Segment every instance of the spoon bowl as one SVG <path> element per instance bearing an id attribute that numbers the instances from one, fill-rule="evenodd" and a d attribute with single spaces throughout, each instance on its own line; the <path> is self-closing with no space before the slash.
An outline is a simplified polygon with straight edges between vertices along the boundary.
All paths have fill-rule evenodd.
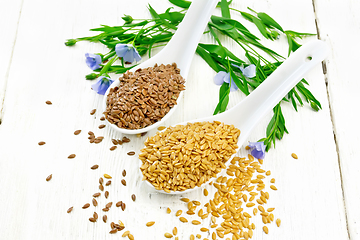
<path id="1" fill-rule="evenodd" d="M 173 36 L 166 46 L 156 55 L 133 68 L 131 71 L 135 71 L 141 68 L 153 67 L 156 64 L 169 64 L 176 63 L 181 75 L 185 80 L 185 87 L 186 85 L 187 78 L 190 68 L 192 59 L 199 41 L 214 9 L 218 1 L 219 0 L 194 0 L 191 4 L 181 23 Z M 174 105 L 170 110 L 161 120 L 147 127 L 139 129 L 130 129 L 120 128 L 114 124 L 112 124 L 106 120 L 110 127 L 116 131 L 125 134 L 136 134 L 149 131 L 159 126 L 171 116 L 174 111 L 176 111 L 178 105 Z M 103 109 L 106 110 L 106 103 L 108 94 L 110 89 L 120 85 L 120 82 L 117 78 L 110 86 L 106 92 L 103 103 Z M 179 103 L 183 96 L 183 92 L 181 91 L 176 103 Z"/>
<path id="2" fill-rule="evenodd" d="M 247 139 L 253 129 L 258 123 L 272 108 L 276 106 L 279 102 L 304 76 L 309 71 L 327 57 L 328 49 L 325 43 L 319 40 L 314 40 L 301 47 L 295 52 L 285 61 L 262 83 L 242 101 L 230 109 L 220 114 L 208 117 L 197 119 L 173 125 L 186 125 L 187 123 L 204 122 L 211 122 L 218 121 L 229 125 L 233 125 L 242 132 L 241 133 L 238 139 L 236 152 L 237 152 Z M 182 191 L 172 191 L 169 193 L 161 190 L 157 190 L 149 181 L 145 180 L 146 184 L 156 192 L 168 194 L 183 194 L 202 187 L 205 183 L 200 186 Z M 235 153 L 231 157 L 225 164 L 228 167 L 232 158 L 237 154 Z M 227 169 L 225 168 L 217 175 L 221 175 Z M 215 180 L 213 177 L 208 182 Z"/>

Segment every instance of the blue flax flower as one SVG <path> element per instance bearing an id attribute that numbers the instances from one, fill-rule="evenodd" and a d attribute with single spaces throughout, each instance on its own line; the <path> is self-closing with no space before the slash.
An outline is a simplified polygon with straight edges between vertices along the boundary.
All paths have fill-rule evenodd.
<path id="1" fill-rule="evenodd" d="M 220 71 L 215 75 L 214 79 L 214 83 L 217 85 L 222 85 L 224 82 L 229 83 L 231 78 L 231 82 L 230 91 L 236 91 L 238 88 L 233 80 L 230 76 L 230 73 L 224 72 L 225 71 Z"/>
<path id="2" fill-rule="evenodd" d="M 91 86 L 93 90 L 97 92 L 99 94 L 104 95 L 107 90 L 109 87 L 114 81 L 107 77 L 103 76 L 102 76 L 100 77 L 99 77 L 96 83 Z"/>
<path id="3" fill-rule="evenodd" d="M 256 66 L 254 64 L 250 64 L 250 65 L 244 68 L 243 66 L 238 66 L 233 64 L 233 66 L 235 66 L 239 68 L 245 77 L 252 78 L 256 76 Z"/>
<path id="4" fill-rule="evenodd" d="M 102 59 L 100 55 L 88 53 L 85 54 L 86 59 L 86 63 L 88 67 L 92 70 L 96 70 L 96 69 L 100 68 L 100 64 L 102 63 Z"/>
<path id="5" fill-rule="evenodd" d="M 265 147 L 264 142 L 249 142 L 249 144 L 248 146 L 250 147 L 251 155 L 258 159 L 263 159 L 265 157 L 265 153 L 266 145 Z"/>
<path id="6" fill-rule="evenodd" d="M 135 59 L 137 62 L 141 60 L 141 58 L 138 52 L 133 45 L 129 44 L 117 44 L 115 47 L 115 51 L 118 57 L 124 58 L 122 59 L 126 62 L 132 63 L 132 61 L 133 63 Z"/>
<path id="7" fill-rule="evenodd" d="M 238 88 L 233 80 L 230 76 L 230 73 L 224 72 L 225 71 L 220 71 L 215 75 L 214 79 L 214 83 L 217 85 L 222 85 L 224 82 L 229 83 L 231 78 L 231 82 L 230 91 L 234 91 L 238 90 Z M 256 76 L 256 66 L 253 64 L 250 65 L 244 68 L 244 67 L 233 64 L 232 65 L 239 68 L 245 77 L 251 78 Z"/>

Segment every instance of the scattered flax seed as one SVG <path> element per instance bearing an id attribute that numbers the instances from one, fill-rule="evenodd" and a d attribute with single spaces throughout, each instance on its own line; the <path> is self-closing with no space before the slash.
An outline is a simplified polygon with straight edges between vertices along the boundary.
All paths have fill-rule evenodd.
<path id="1" fill-rule="evenodd" d="M 104 121 L 105 119 L 105 117 L 103 115 L 100 119 L 100 121 Z"/>
<path id="2" fill-rule="evenodd" d="M 73 207 L 70 207 L 67 211 L 67 213 L 70 213 L 73 209 Z"/>
<path id="3" fill-rule="evenodd" d="M 208 196 L 208 190 L 206 189 L 205 188 L 203 192 L 204 196 Z"/>
<path id="4" fill-rule="evenodd" d="M 102 217 L 104 223 L 108 222 L 107 221 L 107 215 L 103 215 L 103 219 Z"/>
<path id="5" fill-rule="evenodd" d="M 148 227 L 150 227 L 154 225 L 155 223 L 155 221 L 149 221 L 151 222 L 147 222 L 146 225 Z"/>
<path id="6" fill-rule="evenodd" d="M 277 189 L 274 185 L 270 185 L 270 188 L 273 190 L 277 190 Z"/>
<path id="7" fill-rule="evenodd" d="M 92 199 L 93 206 L 95 206 L 95 208 L 98 204 L 95 198 Z"/>
<path id="8" fill-rule="evenodd" d="M 281 221 L 278 217 L 278 219 L 276 219 L 276 223 L 277 227 L 280 227 L 281 223 Z"/>
<path id="9" fill-rule="evenodd" d="M 203 227 L 199 229 L 201 230 L 200 231 L 204 232 L 208 232 L 210 230 L 207 228 Z"/>
<path id="10" fill-rule="evenodd" d="M 174 236 L 177 235 L 178 230 L 177 229 L 175 226 L 172 231 L 172 232 Z"/>
<path id="11" fill-rule="evenodd" d="M 98 214 L 95 212 L 94 211 L 93 217 L 96 219 L 98 219 Z"/>
<path id="12" fill-rule="evenodd" d="M 173 235 L 169 233 L 165 233 L 164 236 L 167 238 L 172 238 L 173 236 Z"/>
<path id="13" fill-rule="evenodd" d="M 103 179 L 101 176 L 99 179 L 99 184 L 101 184 L 102 185 L 104 180 Z"/>
<path id="14" fill-rule="evenodd" d="M 269 208 L 268 207 L 267 212 L 272 212 L 275 208 Z"/>
<path id="15" fill-rule="evenodd" d="M 178 210 L 175 215 L 176 215 L 176 217 L 180 216 L 182 214 L 182 210 Z"/>
<path id="16" fill-rule="evenodd" d="M 98 197 L 102 194 L 98 192 L 98 193 L 93 194 L 93 197 Z"/>
<path id="17" fill-rule="evenodd" d="M 120 207 L 122 203 L 122 201 L 120 201 L 116 203 L 116 207 Z"/>
<path id="18" fill-rule="evenodd" d="M 136 198 L 135 194 L 133 194 L 132 193 L 131 198 L 134 202 L 136 199 Z"/>
<path id="19" fill-rule="evenodd" d="M 188 198 L 181 198 L 180 200 L 187 203 L 190 201 Z"/>
<path id="20" fill-rule="evenodd" d="M 294 153 L 291 154 L 291 155 L 294 159 L 298 159 L 298 156 Z"/>
<path id="21" fill-rule="evenodd" d="M 52 102 L 48 100 L 45 102 L 47 105 L 52 105 Z"/>
<path id="22" fill-rule="evenodd" d="M 90 220 L 88 221 L 92 222 L 96 222 L 96 219 L 92 217 L 88 219 Z"/>
<path id="23" fill-rule="evenodd" d="M 94 109 L 90 111 L 90 115 L 94 115 L 96 111 L 96 109 Z"/>
<path id="24" fill-rule="evenodd" d="M 104 177 L 108 179 L 111 179 L 112 177 L 110 175 L 106 174 L 104 174 Z"/>
<path id="25" fill-rule="evenodd" d="M 164 126 L 160 126 L 156 129 L 160 131 L 161 131 L 165 129 L 167 127 Z"/>
<path id="26" fill-rule="evenodd" d="M 107 203 L 105 207 L 110 209 L 112 205 L 112 202 L 108 202 L 110 203 Z"/>
<path id="27" fill-rule="evenodd" d="M 131 234 L 128 235 L 129 240 L 134 240 L 134 236 Z"/>
<path id="28" fill-rule="evenodd" d="M 249 150 L 250 148 L 251 147 L 247 146 L 246 145 L 245 150 Z"/>
<path id="29" fill-rule="evenodd" d="M 126 143 L 130 142 L 130 139 L 124 136 L 122 139 L 122 142 Z"/>
<path id="30" fill-rule="evenodd" d="M 117 231 L 119 230 L 115 228 L 109 231 L 111 232 L 108 233 L 113 234 L 119 232 Z"/>
<path id="31" fill-rule="evenodd" d="M 130 231 L 125 231 L 122 235 L 122 237 L 127 237 L 130 233 Z"/>
<path id="32" fill-rule="evenodd" d="M 100 129 L 102 129 L 106 127 L 106 125 L 104 124 L 102 124 L 97 127 Z"/>
<path id="33" fill-rule="evenodd" d="M 124 179 L 122 179 L 121 182 L 125 187 L 126 185 L 126 180 Z"/>
<path id="34" fill-rule="evenodd" d="M 118 146 L 112 146 L 110 149 L 110 151 L 114 151 L 117 147 Z"/>
<path id="35" fill-rule="evenodd" d="M 126 205 L 123 201 L 121 204 L 121 208 L 123 212 L 124 211 L 126 207 Z"/>
<path id="36" fill-rule="evenodd" d="M 113 139 L 111 140 L 114 145 L 117 145 L 118 143 L 119 142 L 115 139 Z"/>
<path id="37" fill-rule="evenodd" d="M 90 205 L 91 204 L 87 203 L 85 204 L 84 204 L 82 208 L 85 209 L 89 207 Z"/>
<path id="38" fill-rule="evenodd" d="M 135 154 L 135 152 L 133 151 L 131 151 L 126 154 L 130 156 L 136 155 Z"/>
<path id="39" fill-rule="evenodd" d="M 37 143 L 39 144 L 37 145 L 41 145 L 40 146 L 47 144 L 43 141 L 41 141 Z"/>
<path id="40" fill-rule="evenodd" d="M 126 172 L 125 168 L 122 172 L 122 176 L 125 177 L 126 176 Z"/>
<path id="41" fill-rule="evenodd" d="M 71 154 L 67 157 L 70 159 L 72 159 L 76 157 L 76 155 L 75 154 Z"/>
<path id="42" fill-rule="evenodd" d="M 74 130 L 74 135 L 79 135 L 81 132 L 81 130 L 76 130 L 75 132 Z"/>
<path id="43" fill-rule="evenodd" d="M 194 225 L 200 225 L 201 223 L 201 222 L 197 220 L 193 220 L 191 223 Z"/>
<path id="44" fill-rule="evenodd" d="M 90 168 L 93 170 L 97 169 L 99 166 L 98 165 L 94 165 Z"/>
<path id="45" fill-rule="evenodd" d="M 99 186 L 99 189 L 102 191 L 104 191 L 104 187 L 101 183 Z"/>
<path id="46" fill-rule="evenodd" d="M 190 235 L 190 240 L 195 240 L 195 238 L 193 234 Z"/>
<path id="47" fill-rule="evenodd" d="M 275 183 L 275 179 L 273 177 L 270 181 L 271 183 Z"/>
<path id="48" fill-rule="evenodd" d="M 269 231 L 267 227 L 267 226 L 263 226 L 263 230 L 267 235 Z"/>
<path id="49" fill-rule="evenodd" d="M 188 222 L 188 220 L 186 218 L 182 217 L 180 217 L 179 220 L 184 223 Z"/>
<path id="50" fill-rule="evenodd" d="M 169 208 L 167 208 L 166 211 L 167 214 L 170 214 L 171 213 L 171 209 Z"/>
<path id="51" fill-rule="evenodd" d="M 46 179 L 46 181 L 50 181 L 52 178 L 52 174 L 50 174 Z"/>
<path id="52" fill-rule="evenodd" d="M 109 186 L 111 184 L 111 180 L 110 180 L 106 182 L 105 186 Z"/>

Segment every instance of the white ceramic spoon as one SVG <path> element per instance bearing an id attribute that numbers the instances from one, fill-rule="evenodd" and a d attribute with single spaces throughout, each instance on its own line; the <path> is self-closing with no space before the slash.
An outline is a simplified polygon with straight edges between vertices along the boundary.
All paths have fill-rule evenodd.
<path id="1" fill-rule="evenodd" d="M 242 101 L 230 109 L 220 114 L 213 116 L 200 119 L 197 119 L 173 125 L 185 125 L 189 123 L 209 121 L 209 122 L 218 121 L 222 122 L 226 124 L 233 125 L 241 131 L 237 144 L 239 148 L 236 150 L 238 151 L 248 137 L 252 130 L 258 123 L 298 82 L 303 78 L 306 73 L 323 60 L 327 55 L 328 49 L 325 43 L 319 40 L 315 40 L 304 45 L 295 52 L 285 61 L 259 86 Z M 182 194 L 202 187 L 197 187 L 183 191 L 172 191 L 171 193 L 167 193 L 164 191 L 156 190 L 148 181 L 144 181 L 156 192 L 170 194 Z M 236 154 L 235 154 L 227 161 L 226 165 L 228 166 L 231 160 Z M 217 175 L 219 176 L 227 169 L 225 169 Z M 207 182 L 213 181 L 215 179 L 213 178 Z"/>
<path id="2" fill-rule="evenodd" d="M 140 68 L 152 67 L 157 63 L 158 65 L 163 64 L 171 64 L 175 62 L 180 70 L 180 73 L 185 80 L 185 87 L 192 59 L 199 41 L 203 33 L 212 13 L 218 2 L 218 0 L 194 0 L 191 4 L 187 12 L 174 35 L 168 43 L 159 53 L 142 63 L 130 70 L 133 71 Z M 176 109 L 178 105 L 175 105 L 161 120 L 145 128 L 132 130 L 133 129 L 126 129 L 117 127 L 115 124 L 108 123 L 115 131 L 127 134 L 136 134 L 149 131 L 159 126 L 170 117 Z M 106 100 L 110 89 L 120 85 L 118 78 L 111 85 L 105 94 L 103 105 L 104 112 L 106 109 Z M 183 98 L 183 90 L 177 100 L 177 104 Z"/>

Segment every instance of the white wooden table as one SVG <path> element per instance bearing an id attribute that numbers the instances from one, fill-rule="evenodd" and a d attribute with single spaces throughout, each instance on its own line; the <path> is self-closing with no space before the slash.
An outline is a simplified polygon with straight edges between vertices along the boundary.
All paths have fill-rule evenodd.
<path id="1" fill-rule="evenodd" d="M 153 133 L 142 137 L 130 136 L 131 142 L 118 147 L 115 151 L 110 151 L 111 139 L 124 137 L 108 128 L 99 129 L 103 98 L 90 89 L 92 82 L 84 80 L 84 75 L 91 72 L 85 64 L 84 53 L 89 52 L 104 52 L 104 47 L 98 44 L 82 42 L 73 47 L 63 46 L 66 39 L 92 35 L 88 30 L 103 24 L 112 26 L 122 24 L 122 14 L 128 14 L 136 18 L 150 17 L 147 8 L 147 2 L 161 13 L 172 5 L 165 0 L 101 1 L 90 0 L 86 1 L 70 0 L 57 1 L 33 0 L 0 0 L 0 121 L 0 209 L 0 239 L 119 239 L 125 230 L 129 230 L 136 239 L 165 239 L 164 234 L 177 226 L 179 239 L 189 239 L 190 234 L 201 233 L 202 237 L 211 239 L 211 235 L 199 231 L 200 227 L 209 227 L 209 219 L 203 221 L 201 226 L 181 223 L 175 215 L 175 210 L 187 208 L 179 199 L 184 197 L 206 203 L 215 191 L 212 186 L 206 185 L 210 193 L 206 198 L 200 191 L 174 196 L 150 193 L 142 184 L 136 156 L 128 156 L 126 152 L 133 151 L 138 153 L 145 138 Z M 360 239 L 360 182 L 358 109 L 360 82 L 358 78 L 358 65 L 360 30 L 360 2 L 355 0 L 339 1 L 313 0 L 302 0 L 244 1 L 234 0 L 231 6 L 245 11 L 246 7 L 265 12 L 274 17 L 284 28 L 302 32 L 318 33 L 318 38 L 326 42 L 331 51 L 323 66 L 319 65 L 305 77 L 310 84 L 310 89 L 322 104 L 322 110 L 316 113 L 308 106 L 300 107 L 296 113 L 289 104 L 284 104 L 283 109 L 289 133 L 266 154 L 263 168 L 272 172 L 270 178 L 275 178 L 278 191 L 270 191 L 269 207 L 275 207 L 274 216 L 282 221 L 280 229 L 273 223 L 269 225 L 269 235 L 263 233 L 260 215 L 252 218 L 256 226 L 253 239 L 313 240 L 317 239 Z M 211 82 L 215 74 L 200 57 L 195 55 L 189 76 L 187 90 L 178 110 L 166 123 L 167 126 L 178 122 L 211 115 L 217 103 L 218 87 Z M 98 179 L 105 173 L 112 175 L 112 184 L 106 188 L 110 194 L 107 200 L 103 197 L 99 198 L 99 207 L 81 208 L 86 203 L 91 203 L 93 193 L 98 191 Z M 110 200 L 115 203 L 120 200 L 126 203 L 125 211 L 113 206 L 108 213 L 108 223 L 104 224 L 100 218 L 95 224 L 88 220 L 96 210 L 102 218 L 101 206 Z M 264 40 L 264 44 L 286 56 L 287 50 L 286 40 L 282 38 L 274 42 Z M 264 136 L 270 114 L 258 126 L 249 137 L 249 141 L 255 141 Z M 116 234 L 109 234 L 110 229 L 109 222 L 120 220 L 125 223 L 126 229 Z M 101 144 L 89 144 L 87 131 L 93 131 L 96 136 L 105 136 Z M 245 97 L 239 92 L 231 93 L 229 108 Z M 228 48 L 241 56 L 241 51 L 230 40 L 225 42 Z M 246 24 L 259 36 L 258 32 L 238 15 L 232 12 L 232 17 Z M 242 147 L 238 155 L 247 156 L 248 152 Z M 144 225 L 149 221 L 157 222 L 151 228 Z M 201 42 L 211 42 L 210 37 L 204 36 Z M 96 171 L 89 168 L 95 164 L 100 165 Z M 138 197 L 134 203 L 130 197 L 133 193 Z M 294 160 L 290 153 L 296 153 L 299 158 Z M 66 157 L 71 154 L 77 154 L 73 160 Z M 121 179 L 128 181 L 125 187 L 120 183 Z M 76 136 L 72 133 L 79 129 L 83 131 Z M 75 207 L 71 213 L 66 213 L 70 206 Z M 94 115 L 89 114 L 92 109 L 98 109 Z M 37 144 L 41 141 L 47 142 L 42 147 Z M 126 178 L 121 173 L 125 168 L 127 172 Z M 47 182 L 46 177 L 51 174 L 53 178 Z M 167 208 L 173 211 L 169 214 L 165 213 Z M 49 99 L 53 105 L 44 104 Z M 302 43 L 312 40 L 307 37 Z"/>

